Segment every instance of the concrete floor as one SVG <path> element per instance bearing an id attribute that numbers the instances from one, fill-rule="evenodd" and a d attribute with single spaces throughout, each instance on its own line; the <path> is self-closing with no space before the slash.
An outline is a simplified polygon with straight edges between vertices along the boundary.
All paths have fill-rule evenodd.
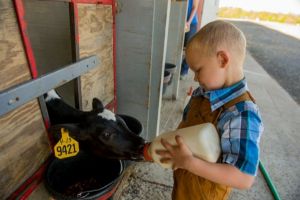
<path id="1" fill-rule="evenodd" d="M 264 133 L 261 139 L 261 160 L 271 177 L 282 199 L 296 200 L 300 199 L 300 144 L 300 136 L 299 132 L 300 128 L 300 108 L 284 89 L 280 87 L 278 83 L 268 75 L 260 65 L 248 54 L 246 59 L 245 68 L 245 75 L 248 81 L 249 87 L 259 106 L 263 118 L 265 129 Z M 114 196 L 114 200 L 163 200 L 171 199 L 172 183 L 172 171 L 160 168 L 157 164 L 149 163 L 136 163 L 131 166 L 125 174 L 117 191 Z M 177 101 L 165 99 L 163 101 L 161 113 L 161 132 L 175 129 L 181 119 L 182 107 L 186 92 L 191 85 L 195 86 L 197 85 L 193 80 L 192 73 L 187 80 L 180 82 L 180 97 Z M 252 188 L 248 190 L 234 190 L 231 195 L 230 200 L 246 200 L 250 199 L 265 200 L 273 199 L 273 198 L 260 171 Z"/>

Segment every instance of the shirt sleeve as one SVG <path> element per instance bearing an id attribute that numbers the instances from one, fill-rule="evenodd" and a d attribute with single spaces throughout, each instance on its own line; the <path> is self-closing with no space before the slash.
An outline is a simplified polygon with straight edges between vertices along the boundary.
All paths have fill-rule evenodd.
<path id="1" fill-rule="evenodd" d="M 262 134 L 263 128 L 261 118 L 258 111 L 248 110 L 236 113 L 232 116 L 223 122 L 223 127 L 220 128 L 221 134 L 222 163 L 230 164 L 236 167 L 244 173 L 255 176 L 257 175 L 257 171 L 259 159 L 259 147 L 260 135 Z"/>

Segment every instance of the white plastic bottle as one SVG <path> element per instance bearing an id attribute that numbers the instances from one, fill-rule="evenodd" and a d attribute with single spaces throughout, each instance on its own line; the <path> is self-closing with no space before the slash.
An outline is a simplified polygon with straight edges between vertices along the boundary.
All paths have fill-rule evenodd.
<path id="1" fill-rule="evenodd" d="M 161 138 L 163 138 L 171 144 L 173 145 L 176 144 L 175 136 L 178 135 L 182 137 L 185 143 L 193 153 L 193 155 L 201 159 L 211 162 L 216 162 L 220 155 L 221 150 L 220 149 L 220 141 L 219 136 L 216 130 L 214 125 L 211 123 L 205 123 L 193 126 L 175 130 L 170 132 L 164 133 L 155 138 L 152 142 L 145 145 L 144 150 L 144 156 L 145 160 L 149 161 L 153 161 L 159 164 L 165 168 L 172 168 L 172 163 L 165 164 L 160 162 L 161 157 L 154 152 L 157 150 L 161 150 L 165 149 L 161 143 Z"/>

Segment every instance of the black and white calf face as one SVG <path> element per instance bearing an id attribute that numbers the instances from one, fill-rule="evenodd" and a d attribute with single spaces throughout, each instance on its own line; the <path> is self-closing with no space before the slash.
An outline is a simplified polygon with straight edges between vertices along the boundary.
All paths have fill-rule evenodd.
<path id="1" fill-rule="evenodd" d="M 46 104 L 52 126 L 50 129 L 57 141 L 60 137 L 60 128 L 64 127 L 69 130 L 71 136 L 80 143 L 80 148 L 100 156 L 115 159 L 123 159 L 138 160 L 142 159 L 142 151 L 145 141 L 135 133 L 132 132 L 127 126 L 123 119 L 109 110 L 105 109 L 102 104 L 101 101 L 95 98 L 93 100 L 93 110 L 86 112 L 80 111 L 68 105 L 60 99 L 60 97 L 52 90 L 45 95 Z"/>

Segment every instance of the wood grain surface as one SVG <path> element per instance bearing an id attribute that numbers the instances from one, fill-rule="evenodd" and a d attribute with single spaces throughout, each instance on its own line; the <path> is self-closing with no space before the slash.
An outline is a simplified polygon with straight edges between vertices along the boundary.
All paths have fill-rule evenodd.
<path id="1" fill-rule="evenodd" d="M 113 55 L 113 19 L 111 6 L 107 5 L 78 4 L 79 42 L 79 52 L 80 58 L 82 58 L 93 55 L 97 55 L 100 61 L 100 65 L 89 72 L 81 76 L 81 88 L 80 88 L 82 95 L 82 106 L 83 110 L 90 110 L 92 106 L 92 98 L 97 97 L 105 104 L 110 103 L 114 97 L 114 78 Z"/>
<path id="2" fill-rule="evenodd" d="M 29 69 L 27 63 L 21 38 L 12 1 L 0 0 L 0 67 L 1 72 L 0 75 L 0 90 L 6 89 L 14 85 L 25 81 L 31 78 Z"/>
<path id="3" fill-rule="evenodd" d="M 36 98 L 28 103 L 0 117 L 0 199 L 6 199 L 21 184 L 36 171 L 47 158 L 50 153 L 50 148 L 39 105 Z M 13 5 L 13 1 L 0 0 L 0 91 L 23 82 L 31 79 L 30 71 L 27 62 L 19 30 Z"/>

